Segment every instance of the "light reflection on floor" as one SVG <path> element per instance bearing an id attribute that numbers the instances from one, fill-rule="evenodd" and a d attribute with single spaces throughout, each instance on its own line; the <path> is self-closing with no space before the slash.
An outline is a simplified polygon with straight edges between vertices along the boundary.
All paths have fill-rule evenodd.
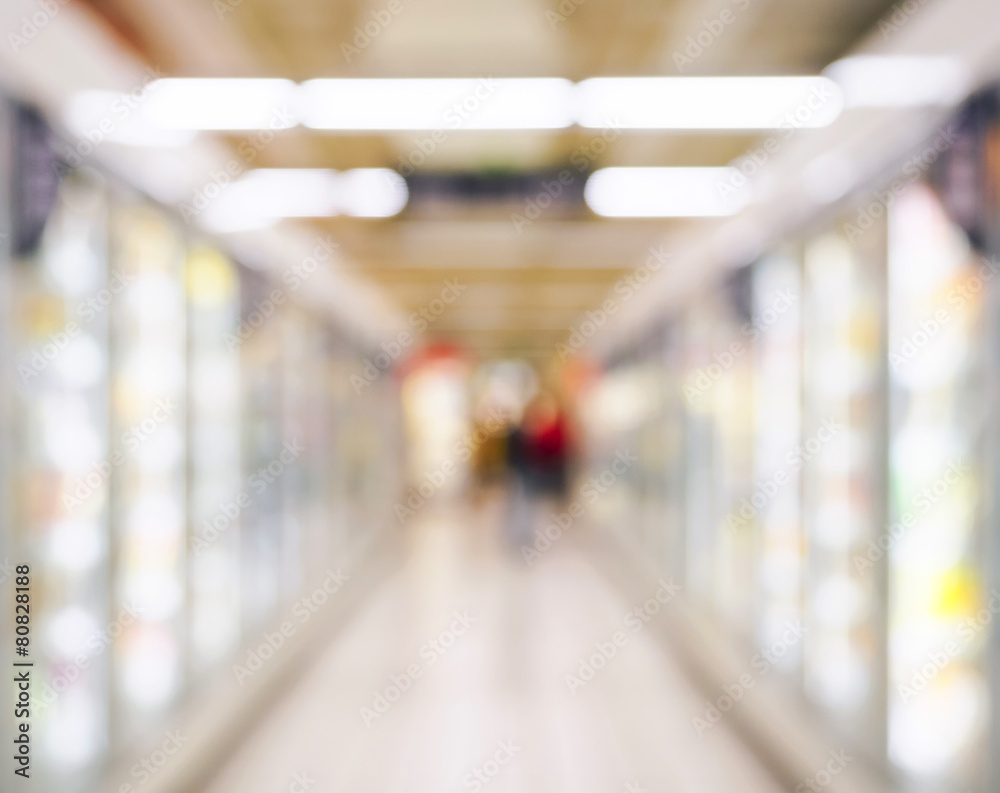
<path id="1" fill-rule="evenodd" d="M 405 565 L 353 618 L 315 665 L 261 723 L 209 786 L 210 793 L 275 793 L 300 790 L 295 778 L 316 780 L 309 790 L 360 793 L 447 793 L 454 791 L 591 793 L 632 790 L 768 793 L 780 789 L 722 723 L 702 740 L 695 735 L 691 719 L 703 706 L 696 692 L 687 685 L 674 662 L 646 632 L 631 633 L 622 622 L 630 607 L 595 571 L 568 535 L 555 543 L 529 571 L 502 532 L 508 506 L 498 494 L 475 506 L 427 506 L 407 528 Z M 572 694 L 565 679 L 595 647 L 621 629 L 629 640 L 586 686 Z M 395 699 L 384 713 L 376 716 L 376 691 Z M 407 690 L 393 697 L 392 676 Z M 410 682 L 399 678 L 409 668 L 420 673 Z"/>

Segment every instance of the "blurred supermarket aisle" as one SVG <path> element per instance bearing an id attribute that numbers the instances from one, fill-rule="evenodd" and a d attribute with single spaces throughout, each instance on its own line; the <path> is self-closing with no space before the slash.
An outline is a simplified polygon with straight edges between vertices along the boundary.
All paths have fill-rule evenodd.
<path id="1" fill-rule="evenodd" d="M 509 546 L 502 524 L 507 516 L 505 501 L 497 491 L 477 508 L 458 503 L 423 514 L 408 538 L 405 565 L 354 617 L 315 665 L 264 719 L 207 788 L 207 793 L 269 793 L 290 788 L 294 781 L 315 780 L 318 790 L 428 793 L 488 789 L 493 792 L 666 790 L 681 792 L 738 790 L 744 793 L 774 793 L 781 789 L 723 722 L 702 740 L 691 727 L 692 715 L 700 712 L 701 702 L 665 649 L 647 632 L 633 630 L 625 619 L 632 605 L 601 578 L 571 536 L 553 546 L 529 569 Z M 602 649 L 608 654 L 618 633 L 626 638 L 586 683 L 577 679 L 582 661 Z M 658 589 L 667 609 L 675 592 Z"/>
<path id="2" fill-rule="evenodd" d="M 0 762 L 0 790 L 22 793 L 258 793 L 436 791 L 791 791 L 795 793 L 990 793 L 1000 790 L 1000 228 L 1000 4 L 994 0 L 335 0 L 5 0 L 0 5 L 0 638 L 32 672 L 0 696 Z"/>

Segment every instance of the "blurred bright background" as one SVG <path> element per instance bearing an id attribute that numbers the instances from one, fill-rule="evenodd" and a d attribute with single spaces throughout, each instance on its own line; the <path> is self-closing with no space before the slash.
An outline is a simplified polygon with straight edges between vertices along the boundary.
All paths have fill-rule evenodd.
<path id="1" fill-rule="evenodd" d="M 16 779 L 17 757 L 0 758 L 1 788 L 64 792 L 493 789 L 978 793 L 1000 789 L 998 477 L 1000 458 L 1000 5 L 980 0 L 506 0 L 7 0 L 0 14 L 0 616 L 5 648 L 30 635 L 32 779 Z M 14 614 L 17 565 L 30 566 L 30 631 Z M 3 740 L 13 740 L 18 720 L 4 717 Z"/>

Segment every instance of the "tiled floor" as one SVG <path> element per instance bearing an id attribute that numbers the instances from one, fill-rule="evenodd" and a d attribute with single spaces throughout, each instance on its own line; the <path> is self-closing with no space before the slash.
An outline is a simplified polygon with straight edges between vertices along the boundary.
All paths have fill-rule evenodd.
<path id="1" fill-rule="evenodd" d="M 722 722 L 701 740 L 692 729 L 692 716 L 701 713 L 702 703 L 667 653 L 646 632 L 629 630 L 623 619 L 632 606 L 611 590 L 567 536 L 558 541 L 529 569 L 506 542 L 502 531 L 507 504 L 497 497 L 475 507 L 456 507 L 420 516 L 407 527 L 406 566 L 364 606 L 288 696 L 267 716 L 210 785 L 210 793 L 295 793 L 304 789 L 357 793 L 448 793 L 452 791 L 598 793 L 628 790 L 729 793 L 769 793 L 778 787 Z M 628 639 L 586 685 L 572 693 L 565 678 L 618 630 Z M 394 699 L 376 716 L 376 691 Z M 405 689 L 396 697 L 390 688 L 394 674 Z M 410 682 L 398 679 L 408 668 L 419 673 Z"/>

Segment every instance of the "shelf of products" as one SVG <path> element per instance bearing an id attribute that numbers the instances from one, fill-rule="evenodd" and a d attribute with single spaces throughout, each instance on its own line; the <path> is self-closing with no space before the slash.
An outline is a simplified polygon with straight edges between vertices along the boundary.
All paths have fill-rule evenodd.
<path id="1" fill-rule="evenodd" d="M 51 133 L 34 114 L 24 111 L 0 117 L 0 142 L 18 147 L 18 172 L 1 174 L 5 191 L 18 196 L 11 240 L 17 255 L 1 283 L 0 338 L 13 375 L 2 403 L 4 424 L 12 430 L 2 438 L 3 492 L 11 494 L 0 525 L 6 555 L 31 566 L 36 755 L 41 771 L 31 779 L 39 792 L 86 790 L 124 751 L 161 731 L 187 700 L 268 629 L 285 609 L 375 532 L 391 525 L 392 488 L 398 487 L 399 389 L 391 376 L 382 377 L 362 399 L 351 389 L 349 377 L 370 350 L 323 313 L 286 299 L 265 313 L 258 304 L 276 289 L 274 279 L 240 265 L 161 208 L 89 165 L 70 171 L 56 162 Z"/>
<path id="2" fill-rule="evenodd" d="M 987 478 L 995 475 L 1000 418 L 989 400 L 1000 380 L 996 312 L 1000 266 L 981 251 L 997 239 L 997 141 L 995 104 L 990 98 L 957 116 L 958 142 L 931 171 L 908 177 L 881 213 L 862 195 L 846 198 L 756 261 L 685 298 L 684 307 L 656 322 L 666 328 L 619 352 L 591 391 L 587 429 L 596 469 L 615 445 L 630 443 L 642 449 L 626 519 L 644 530 L 635 533 L 649 558 L 684 582 L 684 597 L 693 610 L 741 652 L 784 645 L 774 659 L 782 680 L 839 740 L 892 777 L 901 791 L 983 791 L 995 788 L 997 769 L 989 754 L 998 743 L 995 640 L 997 610 L 996 514 Z M 786 642 L 788 626 L 803 625 L 801 639 Z"/>
<path id="3" fill-rule="evenodd" d="M 889 610 L 889 750 L 892 761 L 911 775 L 968 784 L 976 784 L 989 718 L 984 656 L 990 635 L 978 619 L 989 598 L 984 580 L 982 459 L 987 405 L 984 388 L 985 349 L 982 283 L 976 272 L 981 259 L 972 252 L 965 234 L 948 216 L 938 196 L 925 184 L 914 184 L 891 207 L 889 227 L 889 307 L 891 386 L 890 497 L 892 529 L 886 542 L 891 566 Z"/>

